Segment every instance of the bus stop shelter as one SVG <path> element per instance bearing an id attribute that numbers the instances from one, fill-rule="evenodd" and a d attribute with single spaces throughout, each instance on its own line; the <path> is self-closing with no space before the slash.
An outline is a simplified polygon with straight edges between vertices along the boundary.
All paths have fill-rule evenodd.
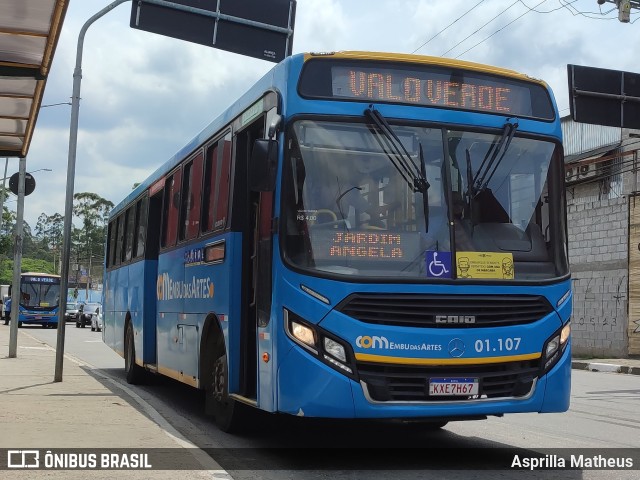
<path id="1" fill-rule="evenodd" d="M 62 27 L 69 0 L 1 0 L 0 5 L 0 157 L 26 157 L 37 119 L 48 75 Z"/>
<path id="2" fill-rule="evenodd" d="M 1 0 L 0 5 L 0 157 L 6 157 L 5 170 L 5 180 L 9 157 L 19 158 L 20 172 L 18 187 L 18 202 L 15 233 L 13 289 L 19 291 L 22 254 L 22 236 L 25 182 L 26 159 L 38 116 L 48 75 L 50 71 L 54 54 L 60 35 L 69 0 Z M 13 308 L 9 348 L 9 358 L 15 358 L 17 350 L 17 308 Z M 0 215 L 4 207 L 4 180 L 0 210 Z"/>

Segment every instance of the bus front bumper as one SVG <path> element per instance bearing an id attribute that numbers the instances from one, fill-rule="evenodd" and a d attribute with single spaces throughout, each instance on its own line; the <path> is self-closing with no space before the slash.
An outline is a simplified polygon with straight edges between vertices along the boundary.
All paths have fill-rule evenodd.
<path id="1" fill-rule="evenodd" d="M 368 395 L 365 387 L 312 357 L 300 348 L 295 347 L 289 352 L 279 368 L 278 383 L 278 411 L 292 415 L 312 417 L 373 419 L 441 417 L 467 417 L 513 413 L 536 412 L 545 413 L 566 411 L 569 406 L 571 367 L 571 349 L 569 344 L 557 364 L 545 375 L 534 380 L 533 386 L 527 394 L 518 397 L 469 400 L 406 402 L 393 401 L 377 402 Z"/>

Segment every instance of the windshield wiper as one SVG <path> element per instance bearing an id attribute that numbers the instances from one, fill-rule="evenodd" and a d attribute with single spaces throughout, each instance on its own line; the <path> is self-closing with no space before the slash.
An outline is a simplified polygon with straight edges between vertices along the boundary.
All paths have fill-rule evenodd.
<path id="1" fill-rule="evenodd" d="M 405 181 L 410 185 L 414 192 L 420 192 L 425 194 L 430 186 L 426 178 L 423 159 L 420 159 L 421 163 L 420 168 L 416 165 L 408 151 L 381 113 L 372 106 L 365 110 L 365 115 L 369 117 L 373 123 L 384 136 L 391 151 L 388 155 L 392 163 Z"/>
<path id="2" fill-rule="evenodd" d="M 425 232 L 429 232 L 429 211 L 428 190 L 430 186 L 426 176 L 426 170 L 422 143 L 419 144 L 419 157 L 420 167 L 416 165 L 411 156 L 382 114 L 372 106 L 365 110 L 365 115 L 369 117 L 378 129 L 383 135 L 391 151 L 387 154 L 391 162 L 401 176 L 412 189 L 416 193 L 422 193 L 423 203 L 423 209 L 425 225 Z M 386 151 L 383 144 L 382 148 Z"/>
<path id="3" fill-rule="evenodd" d="M 518 122 L 514 123 L 506 122 L 503 128 L 502 134 L 499 140 L 491 145 L 470 185 L 472 190 L 469 194 L 474 197 L 483 190 L 485 190 L 507 152 L 518 127 Z"/>

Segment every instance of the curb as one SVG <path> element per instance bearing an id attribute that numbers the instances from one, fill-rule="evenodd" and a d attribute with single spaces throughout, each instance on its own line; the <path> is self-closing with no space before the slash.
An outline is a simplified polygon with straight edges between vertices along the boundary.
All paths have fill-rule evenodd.
<path id="1" fill-rule="evenodd" d="M 640 375 L 640 367 L 602 363 L 582 361 L 572 361 L 572 368 L 575 369 L 592 371 L 597 372 L 605 372 L 627 374 L 636 375 Z"/>

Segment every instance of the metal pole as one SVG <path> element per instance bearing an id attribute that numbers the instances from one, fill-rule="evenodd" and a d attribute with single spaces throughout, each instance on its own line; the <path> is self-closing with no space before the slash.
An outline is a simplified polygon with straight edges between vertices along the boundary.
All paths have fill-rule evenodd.
<path id="1" fill-rule="evenodd" d="M 19 308 L 21 297 L 20 281 L 21 279 L 21 268 L 23 237 L 25 183 L 26 165 L 26 158 L 20 158 L 19 165 L 18 199 L 16 221 L 14 248 L 14 263 L 12 287 L 12 301 L 9 350 L 9 358 L 16 358 L 17 354 L 17 342 L 18 330 Z"/>
<path id="2" fill-rule="evenodd" d="M 6 159 L 3 179 L 2 190 L 0 194 L 0 235 L 2 231 L 3 217 L 4 209 L 4 205 L 6 193 L 5 191 L 6 185 L 7 174 L 9 158 L 7 157 Z"/>
<path id="3" fill-rule="evenodd" d="M 130 0 L 116 0 L 91 17 L 81 28 L 78 39 L 76 61 L 73 77 L 72 106 L 70 126 L 66 195 L 61 273 L 61 279 L 60 286 L 61 290 L 57 334 L 54 382 L 62 382 L 64 350 L 65 324 L 64 319 L 68 286 L 68 279 L 71 243 L 71 234 L 73 201 L 78 128 L 80 93 L 82 73 L 82 58 L 84 38 L 87 30 L 90 25 L 117 6 Z"/>

